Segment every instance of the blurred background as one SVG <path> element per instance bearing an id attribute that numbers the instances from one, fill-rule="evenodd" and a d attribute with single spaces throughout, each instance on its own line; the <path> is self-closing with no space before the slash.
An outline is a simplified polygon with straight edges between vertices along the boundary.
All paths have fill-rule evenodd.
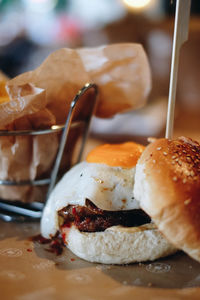
<path id="1" fill-rule="evenodd" d="M 142 43 L 148 55 L 152 71 L 152 89 L 147 106 L 139 111 L 125 114 L 126 123 L 123 116 L 117 116 L 111 120 L 104 121 L 97 119 L 93 120 L 92 128 L 93 136 L 107 140 L 120 141 L 127 138 L 132 139 L 144 140 L 148 136 L 164 136 L 168 93 L 174 18 L 176 0 L 166 0 L 33 0 L 0 0 L 0 69 L 11 78 L 21 73 L 36 68 L 52 52 L 61 47 L 71 47 L 69 48 L 96 46 L 104 44 L 123 42 L 133 42 Z M 200 140 L 200 58 L 200 1 L 192 0 L 189 39 L 181 51 L 177 96 L 177 101 L 175 121 L 175 136 L 184 135 Z"/>

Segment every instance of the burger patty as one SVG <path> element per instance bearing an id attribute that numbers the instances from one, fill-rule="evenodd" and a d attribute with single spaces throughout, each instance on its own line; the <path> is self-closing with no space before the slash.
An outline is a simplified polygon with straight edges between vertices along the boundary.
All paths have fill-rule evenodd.
<path id="1" fill-rule="evenodd" d="M 126 210 L 118 211 L 109 211 L 103 210 L 95 206 L 90 200 L 86 199 L 86 206 L 73 205 L 69 205 L 58 211 L 59 219 L 59 224 L 61 227 L 64 226 L 70 227 L 73 223 L 80 231 L 85 232 L 98 232 L 103 231 L 109 227 L 117 225 L 121 225 L 127 227 L 133 227 L 142 225 L 151 222 L 151 218 L 141 209 Z"/>

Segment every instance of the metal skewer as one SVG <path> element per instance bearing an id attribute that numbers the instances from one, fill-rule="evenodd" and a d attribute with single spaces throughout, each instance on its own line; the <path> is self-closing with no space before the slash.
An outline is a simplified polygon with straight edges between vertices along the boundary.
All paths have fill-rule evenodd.
<path id="1" fill-rule="evenodd" d="M 177 80 L 179 61 L 180 50 L 183 44 L 187 41 L 188 37 L 188 33 L 190 14 L 191 0 L 177 0 L 176 9 L 175 19 L 174 32 L 173 42 L 172 55 L 171 67 L 170 82 L 169 90 L 168 107 L 167 117 L 166 130 L 165 137 L 171 140 L 173 136 L 174 118 L 175 104 L 176 96 Z"/>

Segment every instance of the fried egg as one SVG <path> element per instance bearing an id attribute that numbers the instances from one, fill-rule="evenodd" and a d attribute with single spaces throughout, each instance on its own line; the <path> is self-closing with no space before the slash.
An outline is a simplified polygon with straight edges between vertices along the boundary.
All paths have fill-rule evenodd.
<path id="1" fill-rule="evenodd" d="M 104 210 L 113 211 L 139 209 L 139 205 L 133 196 L 133 191 L 135 168 L 137 161 L 144 149 L 144 146 L 131 142 L 120 144 L 107 144 L 98 146 L 88 154 L 86 160 L 76 165 L 69 170 L 55 187 L 48 200 L 44 210 L 41 222 L 41 232 L 44 237 L 48 238 L 54 236 L 59 228 L 57 211 L 69 205 L 77 205 L 84 206 L 87 198 L 98 207 Z"/>

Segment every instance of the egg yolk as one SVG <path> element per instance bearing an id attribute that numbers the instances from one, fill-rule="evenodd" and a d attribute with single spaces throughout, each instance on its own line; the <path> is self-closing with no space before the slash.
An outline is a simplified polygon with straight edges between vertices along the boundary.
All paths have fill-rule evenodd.
<path id="1" fill-rule="evenodd" d="M 127 143 L 117 144 L 106 144 L 98 146 L 89 153 L 86 159 L 87 162 L 92 163 L 103 163 L 113 167 L 117 167 L 118 166 L 126 168 L 130 168 L 135 166 L 141 154 L 145 148 L 143 145 L 137 144 L 133 142 L 125 142 Z"/>
<path id="2" fill-rule="evenodd" d="M 0 104 L 7 102 L 10 100 L 9 97 L 9 96 L 6 90 L 5 85 L 6 87 L 6 82 L 2 80 L 0 80 Z"/>

